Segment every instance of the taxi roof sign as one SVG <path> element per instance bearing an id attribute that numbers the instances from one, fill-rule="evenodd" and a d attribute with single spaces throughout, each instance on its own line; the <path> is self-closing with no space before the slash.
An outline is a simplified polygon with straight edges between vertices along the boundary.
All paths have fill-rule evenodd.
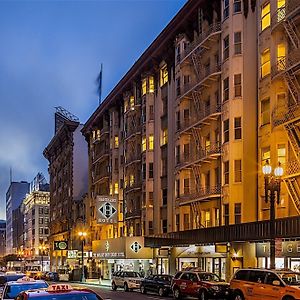
<path id="1" fill-rule="evenodd" d="M 16 280 L 18 281 L 16 282 L 35 282 L 36 280 L 27 276 L 25 276 Z"/>
<path id="2" fill-rule="evenodd" d="M 60 292 L 69 291 L 73 290 L 72 286 L 68 284 L 53 284 L 49 286 L 46 290 L 46 291 L 51 292 Z"/>

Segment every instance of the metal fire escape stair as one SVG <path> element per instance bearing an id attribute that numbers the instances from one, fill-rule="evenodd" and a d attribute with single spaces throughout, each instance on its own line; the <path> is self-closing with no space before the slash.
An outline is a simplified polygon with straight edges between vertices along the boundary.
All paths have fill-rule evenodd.
<path id="1" fill-rule="evenodd" d="M 285 72 L 285 76 L 284 77 L 289 90 L 292 97 L 295 102 L 296 103 L 300 103 L 300 89 L 299 84 L 295 75 L 291 70 Z"/>
<path id="2" fill-rule="evenodd" d="M 296 49 L 298 49 L 300 48 L 300 44 L 299 35 L 297 31 L 297 29 L 292 20 L 287 19 L 284 23 L 284 27 L 293 45 Z"/>
<path id="3" fill-rule="evenodd" d="M 298 182 L 296 178 L 285 178 L 284 181 L 287 188 L 289 194 L 293 202 L 298 213 L 299 215 L 300 213 L 300 187 Z"/>
<path id="4" fill-rule="evenodd" d="M 201 73 L 203 69 L 203 67 L 201 59 L 201 55 L 198 53 L 192 53 L 192 56 L 191 56 L 195 71 L 198 78 L 199 80 L 201 77 Z"/>
<path id="5" fill-rule="evenodd" d="M 294 123 L 290 123 L 285 125 L 285 128 L 287 132 L 288 138 L 292 147 L 294 153 L 299 162 L 300 160 L 300 130 L 298 126 Z"/>
<path id="6" fill-rule="evenodd" d="M 194 107 L 195 105 L 196 112 L 199 118 L 201 118 L 202 113 L 201 106 L 201 92 L 199 91 L 194 91 L 192 92 L 192 96 L 194 103 Z"/>
<path id="7" fill-rule="evenodd" d="M 192 168 L 195 181 L 196 189 L 197 192 L 200 192 L 201 188 L 201 174 L 200 165 L 193 165 Z"/>

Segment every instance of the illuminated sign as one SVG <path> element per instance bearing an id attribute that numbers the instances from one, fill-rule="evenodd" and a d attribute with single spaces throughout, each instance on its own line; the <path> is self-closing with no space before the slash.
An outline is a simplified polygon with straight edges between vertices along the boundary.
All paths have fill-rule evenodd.
<path id="1" fill-rule="evenodd" d="M 136 240 L 130 247 L 133 252 L 138 253 L 142 247 Z"/>
<path id="2" fill-rule="evenodd" d="M 106 240 L 105 247 L 106 251 L 108 252 L 110 247 L 109 244 L 108 240 L 107 242 Z"/>
<path id="3" fill-rule="evenodd" d="M 109 196 L 97 196 L 96 201 L 97 222 L 98 223 L 108 223 L 110 224 L 117 223 L 118 219 L 117 212 L 117 199 L 113 197 Z"/>
<path id="4" fill-rule="evenodd" d="M 67 250 L 68 248 L 68 241 L 54 241 L 54 250 Z"/>

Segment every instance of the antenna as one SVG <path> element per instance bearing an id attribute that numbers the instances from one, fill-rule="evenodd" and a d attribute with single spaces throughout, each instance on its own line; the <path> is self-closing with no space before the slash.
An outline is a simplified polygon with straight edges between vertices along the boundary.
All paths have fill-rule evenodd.
<path id="1" fill-rule="evenodd" d="M 12 183 L 12 167 L 10 165 L 10 183 Z"/>

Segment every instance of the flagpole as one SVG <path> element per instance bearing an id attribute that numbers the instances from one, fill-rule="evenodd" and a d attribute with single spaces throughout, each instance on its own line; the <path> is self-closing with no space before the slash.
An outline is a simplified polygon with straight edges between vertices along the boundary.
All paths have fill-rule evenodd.
<path id="1" fill-rule="evenodd" d="M 99 84 L 98 82 L 99 86 L 98 90 L 99 92 L 99 105 L 101 104 L 102 96 L 102 75 L 103 69 L 103 65 L 101 62 L 101 65 L 99 77 Z"/>

